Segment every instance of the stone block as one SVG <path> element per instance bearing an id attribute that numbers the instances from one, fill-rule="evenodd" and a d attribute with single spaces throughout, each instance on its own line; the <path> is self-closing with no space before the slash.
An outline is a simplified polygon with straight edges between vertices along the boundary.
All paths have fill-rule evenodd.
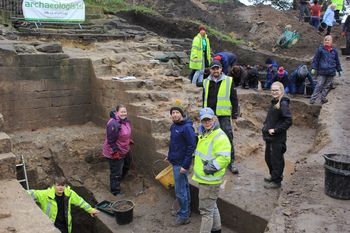
<path id="1" fill-rule="evenodd" d="M 5 133 L 4 132 L 0 132 L 0 153 L 7 153 L 11 152 L 12 148 L 11 140 L 9 136 Z"/>
<path id="2" fill-rule="evenodd" d="M 69 63 L 69 56 L 65 54 L 21 54 L 19 55 L 18 56 L 18 66 L 23 67 L 38 67 L 55 66 L 59 66 L 64 65 Z"/>
<path id="3" fill-rule="evenodd" d="M 2 114 L 0 112 L 0 132 L 4 130 L 4 119 Z"/>
<path id="4" fill-rule="evenodd" d="M 7 179 L 15 179 L 16 177 L 16 156 L 12 153 L 1 153 L 0 156 L 0 180 Z"/>
<path id="5" fill-rule="evenodd" d="M 63 52 L 62 47 L 63 46 L 59 43 L 46 43 L 39 45 L 35 47 L 38 51 L 46 53 L 61 53 Z"/>

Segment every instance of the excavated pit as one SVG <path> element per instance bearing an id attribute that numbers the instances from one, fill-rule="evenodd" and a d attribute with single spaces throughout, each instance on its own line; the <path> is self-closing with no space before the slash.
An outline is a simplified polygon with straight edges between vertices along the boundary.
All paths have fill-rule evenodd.
<path id="1" fill-rule="evenodd" d="M 81 126 L 68 126 L 61 128 L 45 128 L 32 131 L 17 131 L 10 134 L 13 144 L 13 152 L 18 155 L 23 155 L 27 162 L 29 184 L 31 188 L 45 188 L 51 185 L 51 178 L 57 174 L 64 175 L 75 190 L 92 204 L 105 200 L 113 201 L 119 199 L 109 194 L 109 174 L 108 165 L 101 155 L 101 147 L 104 137 L 104 128 L 89 123 Z M 238 164 L 240 171 L 239 175 L 226 174 L 226 186 L 220 195 L 219 206 L 222 216 L 222 221 L 228 231 L 257 233 L 263 232 L 274 208 L 279 195 L 279 191 L 267 191 L 262 188 L 262 179 L 267 173 L 267 169 L 263 159 L 263 142 L 261 137 L 260 128 L 270 101 L 270 95 L 264 92 L 239 90 L 239 95 L 241 110 L 241 116 L 234 132 Z M 120 231 L 131 229 L 135 232 L 174 232 L 175 228 L 170 227 L 172 219 L 170 212 L 174 204 L 173 193 L 167 191 L 152 179 L 153 175 L 159 172 L 166 165 L 153 160 L 151 170 L 146 170 L 141 161 L 137 161 L 137 165 L 122 184 L 126 196 L 120 197 L 133 200 L 136 204 L 134 221 L 130 226 L 122 227 L 118 226 L 113 218 L 104 215 L 92 220 L 89 215 L 77 209 L 74 219 L 75 232 L 113 232 L 114 227 Z M 285 179 L 287 183 L 294 170 L 294 165 L 304 159 L 311 150 L 315 138 L 318 116 L 320 108 L 306 104 L 307 99 L 301 97 L 296 99 L 292 99 L 291 106 L 294 122 L 293 127 L 289 130 L 287 145 Z M 200 223 L 200 216 L 194 212 L 191 226 L 184 226 L 187 232 L 196 232 Z M 195 212 L 197 203 L 197 188 L 192 184 L 193 207 Z M 168 139 L 163 138 L 163 144 L 167 145 Z M 138 160 L 139 155 L 134 154 L 134 160 Z M 137 128 L 133 134 L 138 135 Z"/>

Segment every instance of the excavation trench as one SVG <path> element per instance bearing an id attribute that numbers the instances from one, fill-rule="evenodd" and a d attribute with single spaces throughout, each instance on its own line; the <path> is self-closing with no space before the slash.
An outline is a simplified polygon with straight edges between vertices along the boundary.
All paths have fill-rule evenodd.
<path id="1" fill-rule="evenodd" d="M 148 170 L 149 164 L 142 164 L 145 160 L 139 160 L 144 155 L 134 152 L 134 160 L 137 164 L 123 182 L 122 187 L 125 193 L 122 197 L 114 197 L 109 192 L 109 170 L 107 162 L 101 155 L 101 147 L 104 137 L 104 129 L 91 123 L 79 126 L 68 126 L 61 128 L 48 128 L 31 131 L 16 131 L 11 134 L 14 153 L 26 157 L 30 189 L 41 189 L 50 186 L 53 175 L 65 175 L 73 189 L 86 200 L 93 205 L 102 200 L 115 201 L 119 199 L 132 199 L 136 204 L 133 223 L 126 226 L 118 226 L 113 218 L 101 213 L 97 219 L 93 219 L 83 211 L 78 208 L 74 208 L 74 232 L 90 233 L 101 232 L 158 232 L 176 232 L 176 228 L 171 226 L 173 219 L 171 212 L 175 205 L 173 190 L 167 191 L 153 179 L 153 175 L 167 165 L 162 163 L 154 163 Z M 241 107 L 241 117 L 238 122 L 238 128 L 234 131 L 238 165 L 241 171 L 237 177 L 227 172 L 225 179 L 225 187 L 221 192 L 218 204 L 226 232 L 257 233 L 263 232 L 272 213 L 277 204 L 279 192 L 264 190 L 262 180 L 267 171 L 263 156 L 264 145 L 261 136 L 260 129 L 269 104 L 270 98 L 266 93 L 239 90 L 239 95 Z M 290 130 L 287 145 L 285 179 L 286 185 L 294 169 L 294 165 L 307 156 L 313 146 L 316 133 L 317 119 L 320 108 L 307 105 L 305 97 L 299 97 L 291 101 L 291 109 L 293 113 L 294 125 Z M 192 183 L 191 189 L 193 210 L 192 223 L 181 228 L 189 232 L 197 232 L 200 224 L 200 217 L 197 211 L 198 201 L 196 184 Z M 136 138 L 139 133 L 136 128 L 133 133 Z"/>

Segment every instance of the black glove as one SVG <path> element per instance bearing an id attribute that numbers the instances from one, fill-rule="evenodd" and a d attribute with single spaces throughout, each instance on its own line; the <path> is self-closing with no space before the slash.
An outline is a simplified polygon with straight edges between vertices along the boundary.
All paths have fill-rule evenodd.
<path id="1" fill-rule="evenodd" d="M 205 164 L 204 162 L 204 167 L 203 169 L 205 174 L 209 175 L 210 174 L 214 174 L 217 170 L 213 163 L 211 162 L 206 162 Z"/>

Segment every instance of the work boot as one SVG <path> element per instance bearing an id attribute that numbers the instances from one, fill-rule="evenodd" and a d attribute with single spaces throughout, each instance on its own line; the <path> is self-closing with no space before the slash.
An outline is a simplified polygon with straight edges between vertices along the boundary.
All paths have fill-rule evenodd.
<path id="1" fill-rule="evenodd" d="M 272 182 L 272 180 L 271 176 L 267 177 L 266 178 L 265 176 L 264 181 L 268 183 Z"/>
<path id="2" fill-rule="evenodd" d="M 328 102 L 328 99 L 325 99 L 321 100 L 321 103 L 324 104 Z"/>
<path id="3" fill-rule="evenodd" d="M 265 184 L 264 183 L 264 188 L 269 189 L 277 189 L 281 187 L 281 183 L 270 182 Z"/>
<path id="4" fill-rule="evenodd" d="M 231 163 L 229 166 L 229 170 L 234 174 L 239 174 L 239 171 L 237 167 L 234 163 Z"/>
<path id="5" fill-rule="evenodd" d="M 179 218 L 178 216 L 175 221 L 174 226 L 176 226 L 185 225 L 190 223 L 190 219 L 189 218 L 183 219 Z"/>
<path id="6" fill-rule="evenodd" d="M 213 233 L 221 233 L 221 228 L 220 230 L 212 231 L 210 232 Z"/>

